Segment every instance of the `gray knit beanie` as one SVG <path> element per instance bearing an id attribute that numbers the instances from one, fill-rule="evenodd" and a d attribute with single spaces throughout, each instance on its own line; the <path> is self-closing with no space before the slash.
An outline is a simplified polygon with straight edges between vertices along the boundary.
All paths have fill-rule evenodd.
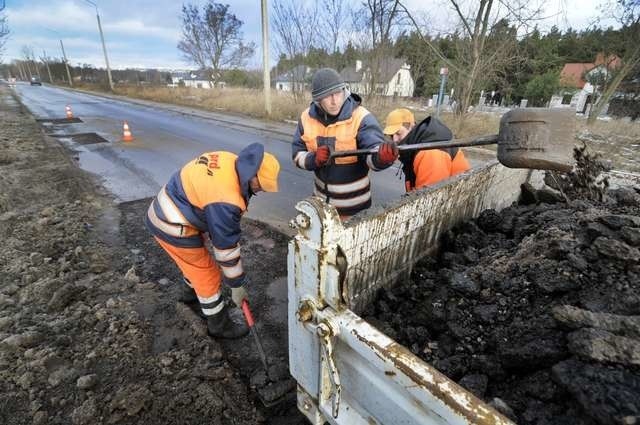
<path id="1" fill-rule="evenodd" d="M 312 80 L 312 97 L 313 101 L 317 101 L 333 93 L 335 93 L 345 88 L 346 85 L 340 75 L 333 68 L 322 68 L 315 73 Z"/>

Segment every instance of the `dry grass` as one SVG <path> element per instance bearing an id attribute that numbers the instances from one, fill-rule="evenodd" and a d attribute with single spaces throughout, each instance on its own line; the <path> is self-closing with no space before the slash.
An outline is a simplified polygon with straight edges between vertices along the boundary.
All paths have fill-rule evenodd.
<path id="1" fill-rule="evenodd" d="M 640 123 L 622 119 L 613 119 L 608 121 L 598 120 L 590 127 L 590 131 L 595 134 L 603 134 L 613 135 L 620 138 L 627 138 L 635 140 L 640 139 Z M 586 121 L 582 121 L 579 126 L 579 128 L 586 128 Z"/>
<path id="2" fill-rule="evenodd" d="M 621 120 L 599 121 L 595 122 L 592 126 L 587 126 L 585 121 L 580 121 L 578 125 L 578 134 L 577 139 L 583 142 L 592 150 L 601 154 L 603 158 L 610 161 L 615 169 L 638 173 L 640 172 L 640 123 Z"/>
<path id="3" fill-rule="evenodd" d="M 264 98 L 262 90 L 239 88 L 210 89 L 131 86 L 118 86 L 115 90 L 116 94 L 129 97 L 193 107 L 214 112 L 224 112 L 242 114 L 257 118 L 268 118 L 264 108 Z M 300 113 L 308 104 L 310 99 L 298 99 L 290 95 L 272 91 L 272 114 L 270 118 L 278 121 L 287 120 L 297 120 Z"/>
<path id="4" fill-rule="evenodd" d="M 262 90 L 239 88 L 211 89 L 175 88 L 152 86 L 118 85 L 115 90 L 116 94 L 129 97 L 192 107 L 210 111 L 245 115 L 261 119 L 268 119 L 276 121 L 297 121 L 301 113 L 311 102 L 309 93 L 297 96 L 284 92 L 272 90 L 272 114 L 268 117 L 264 110 L 264 99 Z M 591 127 L 586 127 L 586 121 L 580 120 L 578 126 L 578 139 L 585 142 L 592 150 L 599 152 L 612 161 L 615 168 L 640 173 L 640 123 L 628 122 L 624 120 L 598 121 Z M 443 112 L 440 117 L 453 131 L 455 137 L 459 138 L 498 133 L 500 117 L 496 113 L 475 112 L 468 114 L 462 122 L 451 113 Z M 414 113 L 418 122 L 434 112 L 432 108 L 425 108 L 419 101 L 381 97 L 373 97 L 363 99 L 363 105 L 372 112 L 383 127 L 386 115 L 395 108 L 402 107 L 411 109 Z M 98 91 L 105 91 L 105 87 L 83 84 L 81 88 Z"/>
<path id="5" fill-rule="evenodd" d="M 118 84 L 115 89 L 115 94 L 140 99 L 181 105 L 198 108 L 209 111 L 242 114 L 257 118 L 279 121 L 297 121 L 302 111 L 309 105 L 311 98 L 309 92 L 302 95 L 295 96 L 290 93 L 272 90 L 272 116 L 267 116 L 264 110 L 264 99 L 262 90 L 242 88 L 206 89 L 126 85 Z M 495 133 L 498 128 L 499 118 L 492 114 L 479 112 L 468 115 L 462 125 L 456 122 L 452 113 L 441 113 L 441 119 L 453 129 L 457 137 Z M 383 125 L 386 115 L 392 110 L 399 107 L 409 108 L 414 112 L 417 122 L 434 112 L 432 108 L 424 108 L 420 101 L 382 97 L 365 97 L 362 104 L 375 115 L 379 122 Z M 79 88 L 97 91 L 106 91 L 104 87 L 95 85 L 83 84 Z"/>

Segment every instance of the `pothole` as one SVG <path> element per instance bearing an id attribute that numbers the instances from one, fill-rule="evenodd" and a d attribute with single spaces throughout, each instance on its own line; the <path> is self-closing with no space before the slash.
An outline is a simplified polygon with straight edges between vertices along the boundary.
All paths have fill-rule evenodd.
<path id="1" fill-rule="evenodd" d="M 36 119 L 36 123 L 37 122 L 45 124 L 60 124 L 75 123 L 79 123 L 83 122 L 80 118 L 76 117 L 72 117 L 74 118 L 42 118 Z"/>
<path id="2" fill-rule="evenodd" d="M 109 141 L 101 136 L 95 133 L 77 133 L 75 134 L 52 134 L 49 136 L 60 138 L 70 138 L 74 142 L 79 144 L 86 145 L 101 143 L 109 143 Z"/>

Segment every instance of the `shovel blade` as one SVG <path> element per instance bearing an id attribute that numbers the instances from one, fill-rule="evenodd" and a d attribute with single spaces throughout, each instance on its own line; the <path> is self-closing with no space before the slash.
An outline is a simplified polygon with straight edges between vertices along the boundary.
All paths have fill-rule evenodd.
<path id="1" fill-rule="evenodd" d="M 575 130 L 576 124 L 575 111 L 560 109 L 522 108 L 509 111 L 501 118 L 498 142 L 498 159 L 505 166 L 511 168 L 524 168 L 550 170 L 566 172 L 571 170 L 575 162 L 573 155 L 575 142 Z"/>

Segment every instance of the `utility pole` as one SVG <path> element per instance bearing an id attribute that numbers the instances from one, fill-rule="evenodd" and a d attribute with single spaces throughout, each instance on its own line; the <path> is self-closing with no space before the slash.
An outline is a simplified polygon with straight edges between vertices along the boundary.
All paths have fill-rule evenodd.
<path id="1" fill-rule="evenodd" d="M 62 41 L 60 38 L 60 43 L 61 47 L 67 74 L 69 86 L 72 87 L 73 87 L 73 85 L 71 75 L 68 64 L 68 62 L 64 48 L 64 46 Z"/>
<path id="2" fill-rule="evenodd" d="M 48 60 L 46 53 L 46 52 L 43 48 L 43 59 L 44 63 L 45 63 L 49 78 L 49 81 L 52 85 L 53 83 L 52 75 L 51 73 L 49 65 Z"/>
<path id="3" fill-rule="evenodd" d="M 447 78 L 448 72 L 448 68 L 444 67 L 440 69 L 441 82 L 438 95 L 437 102 L 436 117 L 439 118 L 440 109 L 442 102 L 443 104 L 444 96 L 444 90 Z"/>
<path id="4" fill-rule="evenodd" d="M 109 86 L 111 91 L 113 91 L 114 90 L 111 72 L 107 54 L 106 46 L 105 43 L 99 15 L 97 12 L 97 6 L 96 8 L 97 18 L 99 30 L 103 48 L 105 59 L 107 71 Z"/>
<path id="5" fill-rule="evenodd" d="M 27 80 L 31 80 L 29 79 L 34 75 L 31 70 L 30 63 L 29 65 L 30 60 L 28 59 L 24 62 L 26 63 L 26 67 L 28 72 L 28 76 Z"/>
<path id="6" fill-rule="evenodd" d="M 110 67 L 105 43 L 99 15 L 97 5 L 93 1 L 89 0 L 85 0 L 86 2 L 91 4 L 95 7 L 98 26 L 101 39 L 106 66 L 107 69 L 108 81 L 111 92 L 114 89 L 113 84 Z"/>
<path id="7" fill-rule="evenodd" d="M 268 26 L 268 15 L 267 0 L 261 0 L 262 24 L 262 38 L 263 60 L 263 79 L 265 103 L 265 111 L 269 117 L 271 114 L 271 100 L 270 83 L 269 60 Z"/>
<path id="8" fill-rule="evenodd" d="M 24 81 L 26 80 L 25 75 L 24 69 L 23 68 L 21 62 L 16 62 L 18 67 L 21 79 Z"/>

